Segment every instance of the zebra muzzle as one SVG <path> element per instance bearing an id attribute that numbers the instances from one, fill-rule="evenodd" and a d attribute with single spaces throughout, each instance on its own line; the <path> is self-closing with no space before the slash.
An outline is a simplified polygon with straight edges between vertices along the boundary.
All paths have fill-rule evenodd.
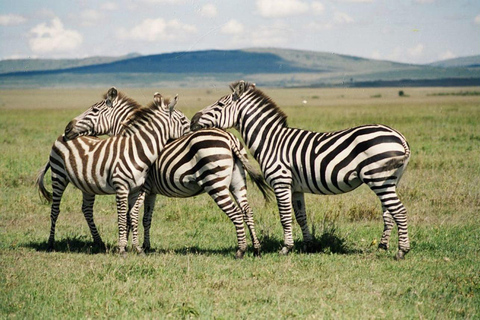
<path id="1" fill-rule="evenodd" d="M 65 128 L 64 133 L 64 138 L 63 136 L 64 141 L 70 140 L 76 138 L 78 135 L 77 131 L 75 129 L 76 120 L 73 120 L 69 122 Z"/>
<path id="2" fill-rule="evenodd" d="M 193 131 L 197 131 L 203 128 L 200 124 L 196 123 L 194 123 L 192 122 L 190 126 L 190 130 Z"/>

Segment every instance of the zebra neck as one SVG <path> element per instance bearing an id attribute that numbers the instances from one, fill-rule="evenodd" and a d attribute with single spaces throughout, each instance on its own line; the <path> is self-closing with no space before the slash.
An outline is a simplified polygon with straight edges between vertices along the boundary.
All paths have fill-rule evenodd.
<path id="1" fill-rule="evenodd" d="M 131 116 L 132 116 L 135 110 L 135 109 L 131 108 L 127 110 L 119 110 L 114 117 L 114 118 L 112 122 L 111 133 L 110 135 L 118 135 L 122 133 L 125 130 L 124 125 L 125 121 Z"/>
<path id="2" fill-rule="evenodd" d="M 136 131 L 131 133 L 130 137 L 134 146 L 138 153 L 142 157 L 144 162 L 150 165 L 158 158 L 158 154 L 162 151 L 168 139 L 169 134 L 168 122 L 163 119 L 151 119 L 148 123 L 144 123 L 142 126 L 138 127 Z"/>
<path id="3" fill-rule="evenodd" d="M 267 113 L 264 114 L 260 113 L 260 117 L 253 118 L 248 116 L 244 117 L 244 121 L 241 121 L 238 127 L 247 147 L 256 160 L 260 163 L 262 163 L 265 154 L 273 148 L 275 148 L 279 141 L 278 139 L 282 136 L 282 132 L 287 128 L 284 126 L 285 118 L 272 116 Z"/>

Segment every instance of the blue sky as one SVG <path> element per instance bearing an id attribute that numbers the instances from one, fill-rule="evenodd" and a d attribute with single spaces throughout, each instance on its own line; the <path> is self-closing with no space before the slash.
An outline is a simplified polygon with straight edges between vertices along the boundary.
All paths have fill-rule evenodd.
<path id="1" fill-rule="evenodd" d="M 427 63 L 445 59 L 480 54 L 480 0 L 474 0 L 296 0 L 245 0 L 239 1 L 217 0 L 134 0 L 99 1 L 87 0 L 69 1 L 45 0 L 41 1 L 1 0 L 0 5 L 0 59 L 25 58 L 82 58 L 92 56 L 118 56 L 134 52 L 146 55 L 169 52 L 214 49 L 237 49 L 255 47 L 276 47 L 328 52 L 409 63 Z"/>

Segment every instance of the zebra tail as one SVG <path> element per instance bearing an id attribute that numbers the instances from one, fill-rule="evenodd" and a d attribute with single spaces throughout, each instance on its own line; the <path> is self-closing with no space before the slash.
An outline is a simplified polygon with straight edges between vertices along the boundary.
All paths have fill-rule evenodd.
<path id="1" fill-rule="evenodd" d="M 35 184 L 37 186 L 40 198 L 41 198 L 45 199 L 47 203 L 52 203 L 53 199 L 52 193 L 49 192 L 46 188 L 44 182 L 44 177 L 46 173 L 50 168 L 50 161 L 48 161 L 44 168 L 40 170 L 37 176 Z"/>
<path id="2" fill-rule="evenodd" d="M 247 172 L 252 180 L 261 192 L 266 202 L 271 202 L 273 195 L 273 191 L 271 187 L 267 184 L 262 173 L 252 166 L 247 157 L 240 152 L 239 148 L 233 140 L 232 142 L 232 147 L 234 154 L 241 162 L 243 167 Z"/>

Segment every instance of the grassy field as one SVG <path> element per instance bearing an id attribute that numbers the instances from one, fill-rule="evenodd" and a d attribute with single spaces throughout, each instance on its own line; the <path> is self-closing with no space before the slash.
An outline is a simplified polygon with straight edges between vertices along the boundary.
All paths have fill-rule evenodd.
<path id="1" fill-rule="evenodd" d="M 253 185 L 249 183 L 249 199 L 255 212 L 256 228 L 263 245 L 263 257 L 254 259 L 251 249 L 242 261 L 234 260 L 236 238 L 233 225 L 205 194 L 191 199 L 158 198 L 152 228 L 152 244 L 155 252 L 144 257 L 130 252 L 124 260 L 116 254 L 117 232 L 114 196 L 97 197 L 95 212 L 96 223 L 110 251 L 105 254 L 92 254 L 90 233 L 81 213 L 81 193 L 70 186 L 65 194 L 57 227 L 57 252 L 47 254 L 46 247 L 50 224 L 50 207 L 41 202 L 34 187 L 35 175 L 48 159 L 51 145 L 70 119 L 97 101 L 106 90 L 92 89 L 0 90 L 0 318 L 155 318 L 252 319 L 385 318 L 472 319 L 480 317 L 480 97 L 453 95 L 457 92 L 479 92 L 478 88 L 404 88 L 404 97 L 399 97 L 397 89 L 263 89 L 288 113 L 290 125 L 318 131 L 329 131 L 367 123 L 382 123 L 396 128 L 406 136 L 412 148 L 412 157 L 399 189 L 399 194 L 409 213 L 409 227 L 412 249 L 404 261 L 393 261 L 397 243 L 396 232 L 391 240 L 389 253 L 376 250 L 383 228 L 380 205 L 374 194 L 365 187 L 341 196 L 307 196 L 307 214 L 315 232 L 318 252 L 310 255 L 302 252 L 301 233 L 297 225 L 294 230 L 296 245 L 294 252 L 287 256 L 278 256 L 283 234 L 275 203 L 265 203 Z M 143 104 L 150 101 L 156 90 L 168 96 L 181 95 L 178 107 L 189 116 L 228 92 L 226 88 L 194 89 L 123 89 L 124 93 Z"/>

